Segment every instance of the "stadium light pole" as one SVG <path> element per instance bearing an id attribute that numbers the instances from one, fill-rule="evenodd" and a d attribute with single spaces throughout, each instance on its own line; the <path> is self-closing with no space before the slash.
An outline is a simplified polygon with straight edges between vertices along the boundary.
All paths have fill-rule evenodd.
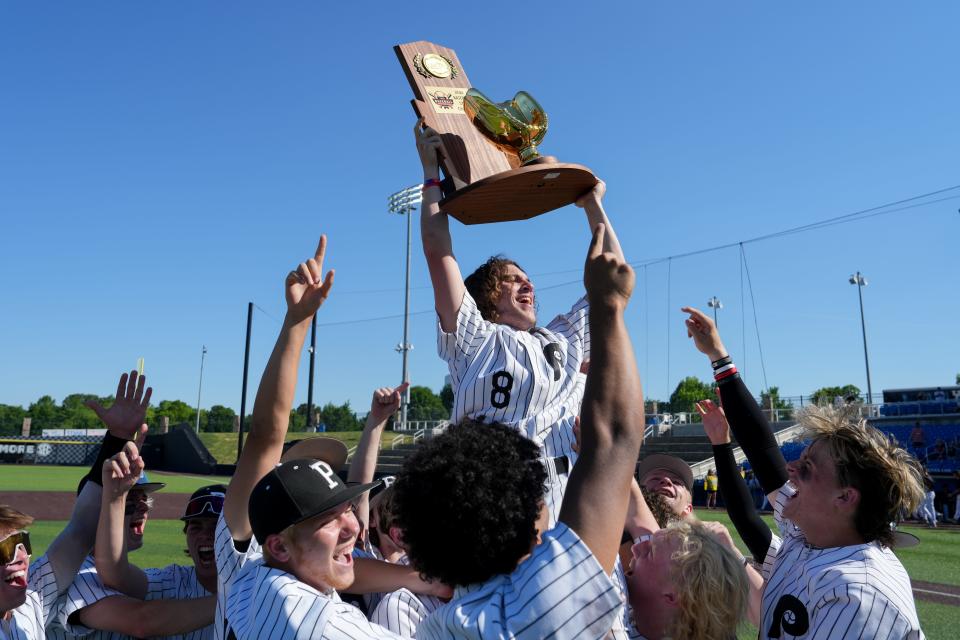
<path id="1" fill-rule="evenodd" d="M 858 293 L 862 332 L 866 373 L 868 392 L 868 399 L 867 404 L 872 404 L 872 392 L 868 354 L 864 311 L 862 293 L 862 287 L 869 285 L 866 279 L 858 270 L 855 275 L 851 275 L 849 279 L 849 284 L 858 286 Z"/>
<path id="2" fill-rule="evenodd" d="M 200 373 L 198 391 L 197 411 L 196 420 L 196 425 L 195 429 L 197 434 L 199 434 L 200 416 L 200 410 L 202 387 L 202 381 L 204 362 L 205 356 L 207 352 L 205 345 L 202 346 Z"/>
<path id="3" fill-rule="evenodd" d="M 396 351 L 402 354 L 402 382 L 409 382 L 408 375 L 408 352 L 414 348 L 408 340 L 410 281 L 411 243 L 412 215 L 422 200 L 422 185 L 418 184 L 408 187 L 388 197 L 388 209 L 391 214 L 406 215 L 407 221 L 406 254 L 405 285 L 404 317 L 402 342 L 395 347 Z M 406 430 L 407 424 L 408 409 L 410 398 L 410 390 L 408 386 L 404 393 L 401 404 L 401 430 Z"/>
<path id="4" fill-rule="evenodd" d="M 723 305 L 720 299 L 713 295 L 707 302 L 708 306 L 713 309 L 713 313 L 715 324 L 715 326 L 719 327 L 717 313 L 718 309 L 722 309 Z"/>

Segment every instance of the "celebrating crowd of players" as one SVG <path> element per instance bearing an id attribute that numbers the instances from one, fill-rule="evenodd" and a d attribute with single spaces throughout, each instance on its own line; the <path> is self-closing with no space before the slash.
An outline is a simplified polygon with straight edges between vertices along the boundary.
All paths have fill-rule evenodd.
<path id="1" fill-rule="evenodd" d="M 0 505 L 0 638 L 170 636 L 197 639 L 566 638 L 733 639 L 743 619 L 757 624 L 761 638 L 922 638 L 908 577 L 893 553 L 895 522 L 923 496 L 917 463 L 875 429 L 833 411 L 809 411 L 802 419 L 812 442 L 796 463 L 786 464 L 766 420 L 742 383 L 712 321 L 696 309 L 685 308 L 688 334 L 712 363 L 721 403 L 700 402 L 725 503 L 753 559 L 742 557 L 723 525 L 698 522 L 692 511 L 690 467 L 668 456 L 648 456 L 637 470 L 644 426 L 642 389 L 624 317 L 635 279 L 602 206 L 603 182 L 579 200 L 592 233 L 584 269 L 586 295 L 545 327 L 537 326 L 534 286 L 516 262 L 493 257 L 464 280 L 454 257 L 447 217 L 439 208 L 438 135 L 418 124 L 415 135 L 425 175 L 421 230 L 438 316 L 438 351 L 449 367 L 454 389 L 453 427 L 422 445 L 387 488 L 373 478 L 380 437 L 389 416 L 397 409 L 404 386 L 376 390 L 359 447 L 345 482 L 338 473 L 347 458 L 342 445 L 320 437 L 283 449 L 307 329 L 333 288 L 334 271 L 323 272 L 327 238 L 284 279 L 287 313 L 257 392 L 249 435 L 228 488 L 214 484 L 193 494 L 183 515 L 190 566 L 140 569 L 127 556 L 142 544 L 155 484 L 147 482 L 139 452 L 151 390 L 136 372 L 123 376 L 111 408 L 93 407 L 109 429 L 96 462 L 81 484 L 71 520 L 41 558 L 30 560 L 29 516 Z M 731 429 L 775 508 L 778 536 L 759 519 L 732 457 Z"/>

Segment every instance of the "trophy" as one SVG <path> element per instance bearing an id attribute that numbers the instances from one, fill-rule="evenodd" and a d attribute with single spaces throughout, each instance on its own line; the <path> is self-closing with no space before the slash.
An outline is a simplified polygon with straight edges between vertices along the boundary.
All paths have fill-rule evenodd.
<path id="1" fill-rule="evenodd" d="M 440 163 L 443 172 L 441 209 L 464 224 L 475 224 L 527 219 L 570 204 L 594 187 L 598 180 L 590 170 L 582 165 L 558 162 L 555 157 L 541 155 L 538 148 L 547 131 L 548 121 L 546 112 L 530 94 L 520 90 L 512 100 L 497 104 L 471 85 L 454 51 L 429 42 L 419 41 L 393 47 L 415 95 L 412 105 L 418 116 L 441 136 L 442 148 Z"/>

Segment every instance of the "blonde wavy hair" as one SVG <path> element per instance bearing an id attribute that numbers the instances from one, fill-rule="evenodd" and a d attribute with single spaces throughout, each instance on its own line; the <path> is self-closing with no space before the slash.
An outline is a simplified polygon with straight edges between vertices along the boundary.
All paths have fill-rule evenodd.
<path id="1" fill-rule="evenodd" d="M 897 521 L 902 511 L 912 514 L 924 497 L 923 472 L 919 462 L 890 437 L 873 427 L 849 408 L 821 407 L 810 406 L 799 413 L 799 421 L 811 443 L 822 442 L 835 464 L 838 481 L 842 487 L 852 487 L 858 490 L 860 498 L 854 517 L 854 526 L 867 543 L 875 540 L 886 546 L 891 546 L 893 539 L 891 524 Z"/>
<path id="2" fill-rule="evenodd" d="M 0 533 L 7 531 L 15 531 L 25 529 L 31 525 L 34 519 L 30 516 L 8 505 L 0 505 Z"/>
<path id="3" fill-rule="evenodd" d="M 671 580 L 677 592 L 679 604 L 676 614 L 665 633 L 666 637 L 688 640 L 719 640 L 736 637 L 737 628 L 745 616 L 748 602 L 748 581 L 740 558 L 701 524 L 681 521 L 673 523 L 665 529 L 667 538 L 675 543 L 676 549 L 671 556 Z"/>

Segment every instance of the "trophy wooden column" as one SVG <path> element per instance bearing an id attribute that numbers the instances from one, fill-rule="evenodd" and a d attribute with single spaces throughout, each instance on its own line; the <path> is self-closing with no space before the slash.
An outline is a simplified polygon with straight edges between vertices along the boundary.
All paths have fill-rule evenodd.
<path id="1" fill-rule="evenodd" d="M 580 165 L 555 162 L 547 158 L 521 167 L 517 151 L 496 146 L 478 129 L 463 109 L 463 97 L 471 85 L 454 50 L 424 40 L 393 47 L 415 95 L 412 104 L 416 114 L 441 135 L 444 150 L 440 161 L 446 179 L 443 186 L 445 198 L 439 203 L 442 210 L 465 224 L 477 224 L 530 218 L 572 203 L 596 184 L 597 180 L 590 170 Z"/>

